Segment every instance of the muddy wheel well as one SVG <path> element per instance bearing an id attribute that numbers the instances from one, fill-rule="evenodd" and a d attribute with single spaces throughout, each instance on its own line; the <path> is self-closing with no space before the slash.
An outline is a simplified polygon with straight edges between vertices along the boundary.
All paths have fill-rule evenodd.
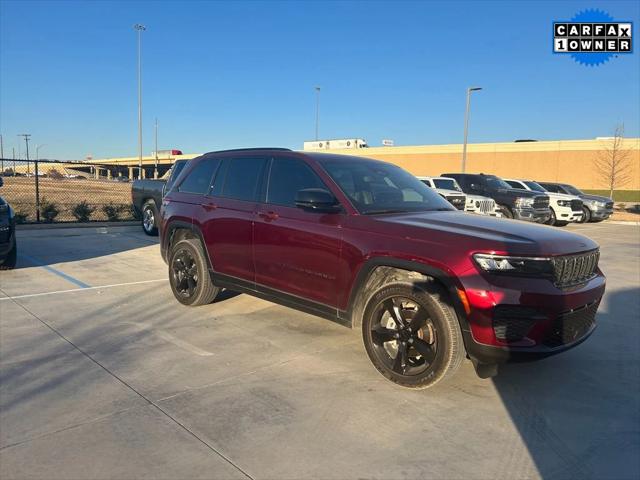
<path id="1" fill-rule="evenodd" d="M 431 276 L 423 274 L 419 272 L 390 266 L 378 266 L 371 271 L 358 293 L 354 302 L 351 316 L 352 324 L 352 328 L 360 328 L 362 321 L 362 317 L 366 303 L 376 291 L 385 286 L 394 283 L 406 284 L 422 290 L 430 291 L 436 289 L 443 293 L 443 297 L 448 299 L 447 288 L 441 281 Z"/>

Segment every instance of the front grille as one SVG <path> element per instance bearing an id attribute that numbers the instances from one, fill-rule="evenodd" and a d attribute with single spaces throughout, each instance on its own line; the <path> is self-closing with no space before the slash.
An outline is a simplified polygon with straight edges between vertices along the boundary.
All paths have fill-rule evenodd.
<path id="1" fill-rule="evenodd" d="M 538 196 L 534 198 L 533 208 L 536 209 L 547 209 L 549 206 L 549 197 L 547 196 Z"/>
<path id="2" fill-rule="evenodd" d="M 484 200 L 476 201 L 472 201 L 473 209 L 477 209 L 478 212 L 482 214 L 490 214 L 494 212 L 495 208 L 495 202 L 492 200 Z"/>
<path id="3" fill-rule="evenodd" d="M 590 331 L 594 324 L 599 302 L 599 300 L 581 308 L 562 314 L 555 319 L 543 342 L 547 346 L 553 348 L 577 341 Z"/>
<path id="4" fill-rule="evenodd" d="M 533 325 L 539 320 L 545 320 L 547 317 L 541 314 L 537 310 L 527 307 L 504 305 L 499 305 L 494 309 L 493 322 L 494 333 L 497 339 L 507 342 L 512 342 L 522 340 L 527 334 Z"/>
<path id="5" fill-rule="evenodd" d="M 581 283 L 588 280 L 594 276 L 597 268 L 599 257 L 599 250 L 594 250 L 583 254 L 554 257 L 552 261 L 554 272 L 554 282 L 557 287 L 565 287 Z"/>
<path id="6" fill-rule="evenodd" d="M 583 203 L 581 200 L 577 199 L 575 200 L 571 200 L 571 207 L 572 211 L 582 211 Z"/>
<path id="7" fill-rule="evenodd" d="M 460 210 L 463 210 L 465 205 L 466 199 L 465 197 L 461 196 L 449 196 L 445 198 L 455 207 Z"/>

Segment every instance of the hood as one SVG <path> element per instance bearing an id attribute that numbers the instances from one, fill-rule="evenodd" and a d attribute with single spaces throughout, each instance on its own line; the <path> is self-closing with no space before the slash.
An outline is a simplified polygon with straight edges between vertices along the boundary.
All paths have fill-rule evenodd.
<path id="1" fill-rule="evenodd" d="M 580 196 L 581 199 L 589 201 L 598 201 L 606 203 L 614 201 L 610 198 L 602 196 L 588 194 L 584 194 Z"/>
<path id="2" fill-rule="evenodd" d="M 468 202 L 469 200 L 478 201 L 485 201 L 490 200 L 488 201 L 492 201 L 494 200 L 489 197 L 482 196 L 480 195 L 470 194 L 466 194 Z"/>
<path id="3" fill-rule="evenodd" d="M 514 198 L 531 198 L 539 196 L 546 196 L 546 193 L 539 192 L 535 192 L 523 189 L 509 188 L 511 189 L 502 189 L 498 190 L 500 194 L 505 194 Z"/>
<path id="4" fill-rule="evenodd" d="M 425 212 L 383 215 L 375 217 L 385 231 L 398 230 L 393 227 L 403 227 L 401 233 L 405 237 L 448 246 L 455 245 L 461 249 L 469 251 L 502 251 L 515 255 L 543 255 L 548 256 L 572 254 L 592 250 L 598 247 L 597 243 L 586 237 L 548 226 L 527 222 L 475 215 L 454 211 L 445 212 Z"/>
<path id="5" fill-rule="evenodd" d="M 578 200 L 581 198 L 580 197 L 573 195 L 560 193 L 550 192 L 545 192 L 543 193 L 551 198 L 554 198 L 560 200 Z"/>
<path id="6" fill-rule="evenodd" d="M 442 195 L 449 196 L 465 196 L 465 193 L 455 190 L 436 188 L 435 190 L 440 194 Z"/>

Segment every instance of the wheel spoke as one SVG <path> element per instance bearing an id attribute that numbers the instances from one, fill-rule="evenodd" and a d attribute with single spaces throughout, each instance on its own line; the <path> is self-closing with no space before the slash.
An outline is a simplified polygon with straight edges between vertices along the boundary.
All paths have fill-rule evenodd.
<path id="1" fill-rule="evenodd" d="M 400 374 L 404 374 L 407 364 L 407 344 L 400 342 L 398 345 L 398 351 L 393 364 L 392 368 L 395 372 Z"/>
<path id="2" fill-rule="evenodd" d="M 193 294 L 195 290 L 196 286 L 196 283 L 192 277 L 187 277 L 187 281 L 189 294 Z"/>
<path id="3" fill-rule="evenodd" d="M 432 346 L 424 340 L 419 338 L 414 338 L 413 346 L 422 356 L 426 362 L 431 363 L 434 361 L 436 352 Z"/>
<path id="4" fill-rule="evenodd" d="M 405 323 L 403 318 L 399 307 L 396 303 L 394 298 L 390 298 L 385 301 L 384 304 L 385 309 L 391 316 L 394 321 L 398 327 L 404 326 Z"/>
<path id="5" fill-rule="evenodd" d="M 395 330 L 386 328 L 379 324 L 372 330 L 372 336 L 374 343 L 380 345 L 387 342 L 392 341 L 396 339 L 397 332 Z"/>
<path id="6" fill-rule="evenodd" d="M 416 313 L 413 318 L 409 324 L 409 328 L 411 332 L 415 333 L 423 327 L 426 323 L 426 321 L 429 317 L 427 312 L 425 308 L 419 307 Z"/>

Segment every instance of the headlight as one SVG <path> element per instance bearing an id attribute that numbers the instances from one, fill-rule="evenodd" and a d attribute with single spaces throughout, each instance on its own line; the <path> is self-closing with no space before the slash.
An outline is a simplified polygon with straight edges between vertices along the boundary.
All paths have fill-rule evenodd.
<path id="1" fill-rule="evenodd" d="M 487 272 L 494 273 L 529 276 L 544 277 L 553 277 L 553 265 L 550 258 L 546 257 L 525 257 L 509 256 L 477 253 L 473 255 L 473 259 L 480 268 Z"/>
<path id="2" fill-rule="evenodd" d="M 528 197 L 530 198 L 517 198 L 515 202 L 515 206 L 518 208 L 527 207 L 532 207 L 534 202 L 534 198 Z"/>
<path id="3" fill-rule="evenodd" d="M 571 201 L 567 200 L 558 200 L 557 204 L 560 206 L 567 207 L 571 205 Z"/>
<path id="4" fill-rule="evenodd" d="M 475 204 L 475 205 L 478 209 L 480 206 L 480 201 L 476 201 Z"/>

